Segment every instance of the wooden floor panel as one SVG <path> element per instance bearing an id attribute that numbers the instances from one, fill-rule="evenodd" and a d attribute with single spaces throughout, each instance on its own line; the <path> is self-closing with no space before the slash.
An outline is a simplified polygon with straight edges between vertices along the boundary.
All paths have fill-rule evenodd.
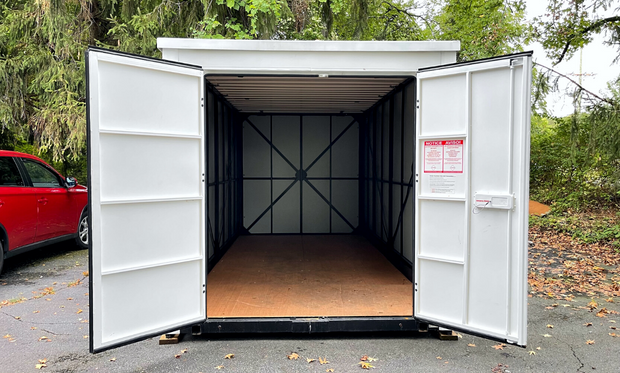
<path id="1" fill-rule="evenodd" d="M 207 288 L 207 314 L 208 318 L 251 317 L 309 317 L 332 316 L 412 316 L 412 283 L 387 261 L 383 255 L 362 237 L 349 235 L 311 236 L 289 235 L 283 236 L 241 236 L 208 275 Z"/>

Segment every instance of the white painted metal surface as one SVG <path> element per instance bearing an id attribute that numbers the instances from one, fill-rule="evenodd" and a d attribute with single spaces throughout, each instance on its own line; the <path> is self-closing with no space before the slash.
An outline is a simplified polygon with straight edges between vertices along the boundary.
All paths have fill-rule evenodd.
<path id="1" fill-rule="evenodd" d="M 519 345 L 525 345 L 527 334 L 527 235 L 529 184 L 529 139 L 531 64 L 531 55 L 520 55 L 483 62 L 463 64 L 418 73 L 417 158 L 415 248 L 415 317 L 432 323 L 506 340 Z M 514 204 L 514 208 L 485 208 L 476 202 L 475 195 Z"/>
<path id="2" fill-rule="evenodd" d="M 88 57 L 90 161 L 91 233 L 92 328 L 91 349 L 97 351 L 204 320 L 206 303 L 204 289 L 206 270 L 204 256 L 205 234 L 204 167 L 203 73 L 200 69 L 97 50 L 89 50 Z"/>
<path id="3" fill-rule="evenodd" d="M 197 39 L 157 38 L 157 45 L 164 59 L 200 65 L 209 74 L 260 74 L 283 75 L 293 74 L 312 75 L 324 74 L 331 75 L 378 76 L 413 75 L 419 68 L 456 62 L 456 54 L 460 49 L 460 42 L 456 41 L 297 41 Z"/>

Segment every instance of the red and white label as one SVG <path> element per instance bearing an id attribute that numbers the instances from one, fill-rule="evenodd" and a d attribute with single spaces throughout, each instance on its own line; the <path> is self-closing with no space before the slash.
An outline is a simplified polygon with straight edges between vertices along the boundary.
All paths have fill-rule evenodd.
<path id="1" fill-rule="evenodd" d="M 424 146 L 424 173 L 443 173 L 443 158 L 444 154 L 443 149 L 443 141 L 425 141 Z"/>
<path id="2" fill-rule="evenodd" d="M 464 140 L 447 140 L 443 141 L 424 141 L 424 173 L 463 173 L 463 156 Z"/>
<path id="3" fill-rule="evenodd" d="M 447 141 L 443 141 L 443 154 L 444 152 L 443 161 L 443 173 L 463 173 L 463 140 L 449 140 Z"/>

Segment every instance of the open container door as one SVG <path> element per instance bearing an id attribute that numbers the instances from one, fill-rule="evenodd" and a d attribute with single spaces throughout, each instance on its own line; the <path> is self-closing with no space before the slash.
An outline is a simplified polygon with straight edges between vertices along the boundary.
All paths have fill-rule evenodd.
<path id="1" fill-rule="evenodd" d="M 151 59 L 91 47 L 87 54 L 87 110 L 88 122 L 90 238 L 90 351 L 97 352 L 204 321 L 206 307 L 205 270 L 204 133 L 204 92 L 203 73 L 200 67 Z"/>
<path id="2" fill-rule="evenodd" d="M 484 60 L 422 69 L 418 73 L 418 101 L 416 147 L 415 292 L 414 315 L 420 321 L 525 346 L 527 334 L 527 235 L 528 221 L 531 52 Z"/>

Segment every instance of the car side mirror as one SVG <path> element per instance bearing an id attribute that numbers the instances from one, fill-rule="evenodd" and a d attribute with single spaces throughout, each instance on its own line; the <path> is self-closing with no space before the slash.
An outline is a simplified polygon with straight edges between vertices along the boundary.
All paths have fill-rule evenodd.
<path id="1" fill-rule="evenodd" d="M 76 179 L 77 178 L 71 177 L 67 177 L 66 180 L 66 184 L 68 188 L 70 188 L 75 187 L 78 183 Z"/>

